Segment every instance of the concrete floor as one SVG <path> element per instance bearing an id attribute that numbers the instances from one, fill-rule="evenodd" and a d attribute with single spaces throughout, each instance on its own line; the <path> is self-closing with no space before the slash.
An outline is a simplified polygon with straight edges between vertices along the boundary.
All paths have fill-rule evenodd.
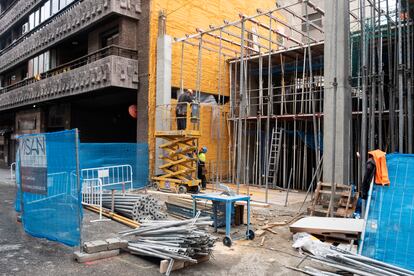
<path id="1" fill-rule="evenodd" d="M 125 253 L 113 258 L 82 264 L 78 264 L 72 260 L 72 254 L 74 249 L 58 243 L 32 237 L 23 231 L 21 224 L 17 222 L 14 207 L 15 188 L 11 181 L 0 179 L 0 275 L 135 275 L 159 275 L 159 264 Z M 173 273 L 173 275 L 260 275 L 301 275 L 286 268 L 285 266 L 295 266 L 302 258 L 291 247 L 291 235 L 287 227 L 274 228 L 277 234 L 267 233 L 263 246 L 259 246 L 262 238 L 251 241 L 236 241 L 232 248 L 224 247 L 221 242 L 222 235 L 217 243 L 213 259 L 208 262 L 196 265 Z M 125 226 L 112 221 L 91 223 L 90 220 L 98 218 L 96 214 L 85 212 L 83 223 L 83 240 L 90 240 L 115 236 L 117 232 L 124 230 Z M 276 207 L 271 209 L 254 210 L 254 217 L 262 219 L 281 216 L 270 221 L 280 221 L 289 209 Z M 234 229 L 235 235 L 242 235 L 245 230 L 245 226 Z M 3 173 L 0 177 L 7 175 Z"/>
<path id="2" fill-rule="evenodd" d="M 293 190 L 289 191 L 288 197 L 286 191 L 275 189 L 268 189 L 268 202 L 273 205 L 280 206 L 284 206 L 286 201 L 286 196 L 288 199 L 288 204 L 295 204 L 302 203 L 306 199 L 307 202 L 310 202 L 310 195 L 306 198 L 306 192 Z M 253 201 L 264 202 L 266 201 L 266 192 L 265 188 L 258 187 L 252 186 L 248 186 L 244 184 L 239 184 L 239 194 L 245 195 L 249 194 Z M 215 184 L 207 184 L 206 192 L 216 192 Z M 237 191 L 237 185 L 230 183 L 224 183 L 234 191 Z"/>

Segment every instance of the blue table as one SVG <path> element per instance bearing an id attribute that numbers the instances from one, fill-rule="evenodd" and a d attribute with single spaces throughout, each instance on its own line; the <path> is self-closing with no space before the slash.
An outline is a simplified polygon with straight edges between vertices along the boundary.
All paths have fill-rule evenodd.
<path id="1" fill-rule="evenodd" d="M 240 195 L 230 196 L 224 195 L 220 193 L 212 193 L 208 194 L 200 194 L 192 195 L 193 201 L 193 216 L 195 216 L 197 212 L 197 199 L 211 200 L 214 205 L 214 202 L 221 202 L 225 203 L 226 207 L 226 219 L 225 217 L 226 225 L 226 236 L 223 240 L 224 245 L 231 247 L 232 242 L 230 234 L 231 226 L 232 208 L 233 204 L 237 201 L 246 201 L 247 205 L 247 224 L 246 239 L 253 240 L 254 238 L 254 234 L 253 230 L 249 229 L 250 225 L 250 196 Z M 217 224 L 217 218 L 215 218 L 216 226 Z"/>

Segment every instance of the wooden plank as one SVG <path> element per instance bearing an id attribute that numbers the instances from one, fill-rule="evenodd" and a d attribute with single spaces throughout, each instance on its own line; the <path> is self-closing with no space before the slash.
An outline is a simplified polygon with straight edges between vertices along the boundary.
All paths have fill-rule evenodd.
<path id="1" fill-rule="evenodd" d="M 298 232 L 317 233 L 335 233 L 354 234 L 358 234 L 362 232 L 363 226 L 363 220 L 361 219 L 340 218 L 322 217 L 307 217 L 302 219 L 301 219 L 291 225 L 290 226 L 290 231 L 294 233 Z"/>

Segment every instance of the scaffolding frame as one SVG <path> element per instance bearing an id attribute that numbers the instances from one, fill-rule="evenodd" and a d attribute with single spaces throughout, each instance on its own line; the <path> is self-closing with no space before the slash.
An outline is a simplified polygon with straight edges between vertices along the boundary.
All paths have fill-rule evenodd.
<path id="1" fill-rule="evenodd" d="M 239 19 L 231 22 L 225 20 L 221 26 L 209 26 L 208 30 L 196 29 L 196 33 L 173 39 L 174 43 L 198 48 L 196 95 L 200 100 L 204 50 L 218 55 L 218 103 L 223 104 L 226 100 L 224 93 L 223 76 L 227 74 L 229 80 L 230 110 L 227 119 L 220 115 L 219 124 L 228 123 L 232 140 L 228 147 L 228 172 L 226 178 L 216 163 L 215 184 L 225 180 L 237 184 L 237 193 L 241 184 L 252 185 L 266 188 L 266 202 L 268 202 L 268 188 L 311 190 L 322 174 L 322 137 L 324 84 L 322 59 L 324 42 L 311 34 L 317 32 L 323 36 L 323 27 L 318 26 L 318 20 L 311 20 L 309 14 L 316 11 L 323 16 L 326 12 L 311 1 L 305 0 L 263 11 L 258 9 L 256 14 L 249 16 L 239 13 Z M 394 152 L 398 148 L 400 152 L 412 153 L 413 142 L 412 73 L 413 61 L 412 57 L 413 33 L 409 0 L 350 0 L 350 48 L 352 95 L 352 139 L 350 179 L 359 187 L 362 180 L 368 151 L 377 148 Z M 285 128 L 282 150 L 278 182 L 276 187 L 267 182 L 265 176 L 269 153 L 270 133 L 273 127 Z M 282 18 L 282 14 L 291 16 L 299 21 L 298 25 L 289 24 Z M 294 11 L 295 5 L 301 5 L 305 11 L 305 16 Z M 292 185 L 288 185 L 288 175 L 292 170 Z M 217 160 L 222 160 L 221 151 L 217 150 Z M 185 86 L 181 75 L 180 91 Z M 289 35 L 281 30 L 281 26 L 290 31 Z M 217 127 L 218 138 L 222 127 Z M 389 5 L 395 1 L 395 8 Z M 222 146 L 217 138 L 218 148 Z M 221 65 L 224 59 L 227 66 Z M 181 60 L 186 55 L 182 52 Z"/>

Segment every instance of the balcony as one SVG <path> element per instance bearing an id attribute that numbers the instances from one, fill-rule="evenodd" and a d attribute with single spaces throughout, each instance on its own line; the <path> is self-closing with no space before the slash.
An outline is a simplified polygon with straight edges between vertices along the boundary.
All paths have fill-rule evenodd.
<path id="1" fill-rule="evenodd" d="M 0 90 L 0 110 L 5 110 L 17 107 L 84 93 L 110 87 L 117 87 L 131 89 L 138 89 L 138 70 L 137 51 L 123 48 L 116 46 L 109 46 L 100 50 L 83 57 L 62 65 L 33 78 L 26 79 Z"/>
<path id="2" fill-rule="evenodd" d="M 43 51 L 61 41 L 77 33 L 83 29 L 101 20 L 105 17 L 112 14 L 117 14 L 137 19 L 141 11 L 140 0 L 84 0 L 74 4 L 60 14 L 54 17 L 48 22 L 36 31 L 20 39 L 1 52 L 0 65 L 0 73 L 18 64 L 32 56 Z"/>
<path id="3" fill-rule="evenodd" d="M 0 17 L 0 35 L 4 34 L 5 30 L 6 31 L 12 26 L 13 22 L 16 22 L 25 17 L 31 11 L 34 6 L 38 4 L 42 0 L 16 0 L 16 2 L 14 3 L 6 10 L 4 12 Z"/>

